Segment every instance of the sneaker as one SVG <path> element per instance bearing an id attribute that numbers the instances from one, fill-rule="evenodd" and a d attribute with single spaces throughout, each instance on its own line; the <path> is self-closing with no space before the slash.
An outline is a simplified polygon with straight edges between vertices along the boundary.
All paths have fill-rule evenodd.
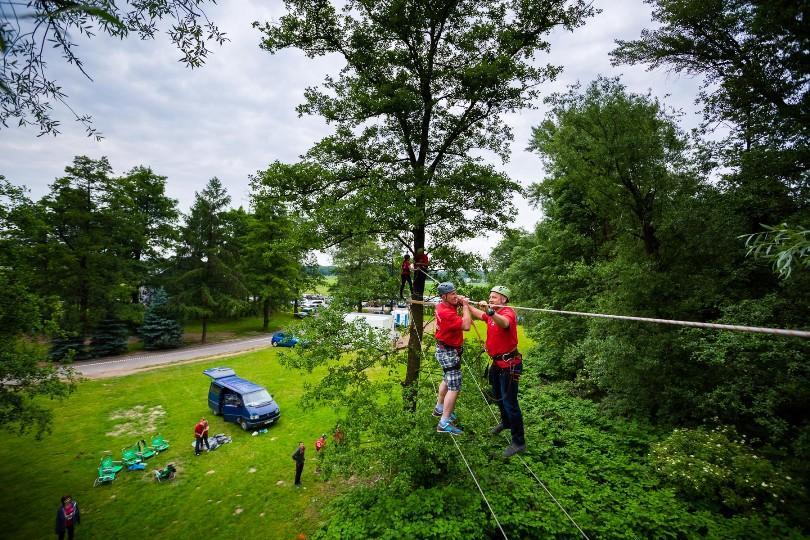
<path id="1" fill-rule="evenodd" d="M 432 412 L 432 416 L 438 418 L 442 417 L 443 413 L 434 408 Z M 449 418 L 451 422 L 453 422 L 457 419 L 457 415 L 453 412 L 452 412 Z"/>
<path id="2" fill-rule="evenodd" d="M 505 429 L 506 429 L 503 423 L 499 423 L 490 430 L 490 433 L 494 435 L 498 435 L 500 433 Z"/>
<path id="3" fill-rule="evenodd" d="M 517 444 L 512 443 L 504 450 L 503 454 L 506 459 L 512 456 L 517 453 L 521 453 L 525 451 L 526 447 L 525 443 L 520 445 L 515 445 Z"/>
<path id="4" fill-rule="evenodd" d="M 457 427 L 451 423 L 447 423 L 447 424 L 443 426 L 439 423 L 436 428 L 437 433 L 446 433 L 454 435 L 458 435 L 463 433 L 463 430 Z"/>

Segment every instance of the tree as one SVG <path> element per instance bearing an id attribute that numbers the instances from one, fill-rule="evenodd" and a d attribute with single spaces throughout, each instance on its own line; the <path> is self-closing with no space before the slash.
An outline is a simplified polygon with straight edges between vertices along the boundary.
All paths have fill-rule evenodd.
<path id="1" fill-rule="evenodd" d="M 142 325 L 139 330 L 145 349 L 150 350 L 175 348 L 182 345 L 182 328 L 178 322 L 169 316 L 168 307 L 168 297 L 164 288 L 159 288 L 150 300 Z"/>
<path id="2" fill-rule="evenodd" d="M 63 399 L 75 389 L 75 373 L 68 367 L 56 368 L 45 360 L 42 349 L 32 340 L 43 333 L 56 332 L 56 324 L 47 314 L 58 314 L 58 306 L 31 293 L 5 269 L 0 269 L 0 426 L 6 429 L 12 429 L 21 434 L 33 429 L 38 438 L 50 430 L 53 412 L 37 398 Z"/>
<path id="3" fill-rule="evenodd" d="M 380 299 L 387 299 L 394 296 L 393 290 L 397 285 L 390 272 L 389 253 L 372 239 L 359 237 L 355 237 L 340 244 L 333 252 L 333 261 L 336 267 L 337 280 L 332 290 L 337 299 L 343 300 L 346 305 L 353 305 L 357 307 L 357 311 L 362 311 L 362 304 L 363 300 Z"/>
<path id="4" fill-rule="evenodd" d="M 659 102 L 650 97 L 628 93 L 618 79 L 599 78 L 582 91 L 575 87 L 566 94 L 549 98 L 552 109 L 547 119 L 534 130 L 529 148 L 541 154 L 545 159 L 550 177 L 532 191 L 537 199 L 549 198 L 550 191 L 563 192 L 570 183 L 592 215 L 601 218 L 601 226 L 609 224 L 614 234 L 629 234 L 641 240 L 647 257 L 657 257 L 660 244 L 657 228 L 664 219 L 663 213 L 670 207 L 673 197 L 694 193 L 695 180 L 686 163 L 687 142 L 672 118 L 666 114 Z M 598 226 L 590 215 L 586 228 Z"/>
<path id="5" fill-rule="evenodd" d="M 218 178 L 212 177 L 202 192 L 195 192 L 195 200 L 181 231 L 181 242 L 177 250 L 177 275 L 172 284 L 175 294 L 174 306 L 187 316 L 201 319 L 202 325 L 201 343 L 205 343 L 207 335 L 207 325 L 210 317 L 220 315 L 232 315 L 243 313 L 247 308 L 247 289 L 237 268 L 239 250 L 233 220 L 229 220 L 227 208 L 231 200 Z"/>
<path id="6" fill-rule="evenodd" d="M 320 115 L 336 126 L 334 134 L 318 142 L 297 165 L 273 164 L 256 179 L 268 194 L 295 201 L 305 217 L 316 225 L 321 247 L 335 245 L 350 237 L 380 235 L 398 241 L 412 252 L 431 244 L 440 246 L 501 227 L 513 217 L 511 198 L 520 186 L 474 155 L 482 149 L 506 159 L 512 135 L 501 115 L 525 108 L 539 95 L 540 85 L 559 74 L 558 66 L 536 66 L 535 55 L 550 48 L 543 37 L 556 28 L 573 30 L 595 11 L 584 1 L 521 2 L 516 0 L 460 1 L 447 3 L 351 0 L 340 14 L 331 3 L 287 0 L 288 13 L 275 24 L 253 24 L 264 32 L 263 48 L 272 53 L 288 48 L 298 48 L 310 57 L 334 54 L 346 62 L 338 78 L 328 78 L 323 89 L 309 88 L 299 113 Z M 422 334 L 423 314 L 421 305 L 414 305 L 409 354 L 404 386 L 409 389 L 418 378 L 421 359 L 416 348 Z M 424 280 L 415 282 L 414 298 L 422 299 Z"/>
<path id="7" fill-rule="evenodd" d="M 674 71 L 703 77 L 704 87 L 697 99 L 704 104 L 705 126 L 708 130 L 717 125 L 731 126 L 730 136 L 720 144 L 722 164 L 730 171 L 724 178 L 727 188 L 736 193 L 740 211 L 749 215 L 748 233 L 760 232 L 762 223 L 806 223 L 810 209 L 810 184 L 807 173 L 810 161 L 810 64 L 807 60 L 807 41 L 810 36 L 807 23 L 807 5 L 803 2 L 765 2 L 753 0 L 721 0 L 706 2 L 695 0 L 649 0 L 654 5 L 653 18 L 660 26 L 654 30 L 644 30 L 638 40 L 616 42 L 618 46 L 612 53 L 615 63 L 648 64 L 651 69 L 666 67 Z"/>
<path id="8" fill-rule="evenodd" d="M 92 81 L 76 51 L 72 35 L 82 35 L 89 39 L 100 33 L 123 39 L 131 33 L 137 33 L 140 39 L 153 39 L 158 31 L 157 24 L 166 18 L 174 21 L 168 33 L 172 42 L 182 53 L 181 61 L 191 68 L 202 66 L 209 52 L 206 42 L 213 40 L 221 45 L 227 38 L 206 16 L 201 7 L 205 0 L 133 0 L 125 2 L 82 0 L 75 1 L 41 0 L 26 3 L 12 0 L 0 0 L 0 47 L 4 60 L 0 66 L 0 123 L 7 129 L 9 121 L 16 121 L 18 125 L 34 125 L 40 130 L 40 135 L 59 133 L 59 121 L 52 118 L 52 102 L 57 101 L 67 108 L 79 122 L 85 126 L 88 136 L 100 137 L 89 116 L 76 113 L 67 102 L 67 96 L 48 73 L 46 59 L 42 56 L 46 44 L 61 54 L 64 61 L 75 66 L 86 77 Z"/>
<path id="9" fill-rule="evenodd" d="M 132 282 L 137 286 L 143 286 L 164 263 L 167 253 L 173 246 L 177 238 L 177 222 L 179 215 L 177 208 L 177 200 L 167 197 L 165 193 L 166 177 L 156 174 L 150 167 L 138 166 L 110 183 L 105 196 L 106 203 L 112 212 L 118 213 L 121 222 L 112 233 L 116 236 L 121 247 L 120 256 L 132 262 Z"/>
<path id="10" fill-rule="evenodd" d="M 39 269 L 40 290 L 48 294 L 54 294 L 61 298 L 65 307 L 62 328 L 82 343 L 96 323 L 115 311 L 114 305 L 121 300 L 129 298 L 129 286 L 124 282 L 125 265 L 119 254 L 114 232 L 121 223 L 116 218 L 123 214 L 110 212 L 105 200 L 111 179 L 112 169 L 107 158 L 93 160 L 84 156 L 79 156 L 65 169 L 66 175 L 52 184 L 50 193 L 41 201 L 47 230 L 46 236 L 38 241 Z"/>
<path id="11" fill-rule="evenodd" d="M 240 266 L 245 277 L 246 284 L 252 295 L 260 300 L 263 319 L 263 330 L 268 331 L 271 309 L 284 305 L 297 298 L 297 291 L 302 278 L 302 265 L 304 253 L 296 221 L 287 211 L 283 205 L 270 199 L 260 199 L 253 202 L 253 213 L 247 215 L 247 231 L 243 240 L 244 248 L 240 258 L 241 262 Z"/>

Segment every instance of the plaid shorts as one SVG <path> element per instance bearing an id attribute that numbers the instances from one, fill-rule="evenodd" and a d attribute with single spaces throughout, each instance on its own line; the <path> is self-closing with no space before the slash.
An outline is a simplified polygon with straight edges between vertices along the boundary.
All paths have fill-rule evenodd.
<path id="1" fill-rule="evenodd" d="M 462 375 L 460 366 L 455 369 L 447 370 L 445 369 L 456 365 L 460 365 L 461 361 L 460 350 L 458 349 L 447 347 L 437 342 L 435 355 L 438 362 L 444 371 L 443 379 L 447 384 L 449 390 L 454 391 L 460 391 L 462 382 Z"/>

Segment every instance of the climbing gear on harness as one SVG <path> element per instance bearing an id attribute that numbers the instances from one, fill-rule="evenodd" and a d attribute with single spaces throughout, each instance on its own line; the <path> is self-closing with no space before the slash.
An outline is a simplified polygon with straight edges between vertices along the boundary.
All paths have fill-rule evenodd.
<path id="1" fill-rule="evenodd" d="M 461 364 L 462 363 L 458 362 L 456 364 L 449 366 L 446 367 L 442 366 L 442 369 L 444 373 L 446 373 L 450 371 L 459 370 L 461 369 Z"/>
<path id="2" fill-rule="evenodd" d="M 437 290 L 440 296 L 454 292 L 456 289 L 452 282 L 443 282 L 438 285 Z"/>
<path id="3" fill-rule="evenodd" d="M 493 316 L 495 313 L 494 309 L 490 308 L 485 312 L 490 316 Z"/>
<path id="4" fill-rule="evenodd" d="M 494 292 L 500 294 L 505 297 L 506 297 L 507 301 L 511 297 L 511 293 L 510 289 L 504 286 L 498 285 L 491 288 L 489 292 Z"/>
<path id="5" fill-rule="evenodd" d="M 522 354 L 516 350 L 509 353 L 498 355 L 492 356 L 493 364 L 502 369 L 509 369 L 513 366 L 522 363 Z"/>

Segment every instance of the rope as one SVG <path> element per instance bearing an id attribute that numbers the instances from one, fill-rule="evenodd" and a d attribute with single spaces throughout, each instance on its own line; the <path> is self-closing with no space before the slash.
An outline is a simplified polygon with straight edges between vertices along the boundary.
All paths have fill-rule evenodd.
<path id="1" fill-rule="evenodd" d="M 509 539 L 503 528 L 498 518 L 479 483 L 461 448 L 453 435 L 448 435 L 453 440 L 454 444 L 470 474 L 483 499 L 487 506 L 505 540 Z M 424 356 L 423 343 L 420 335 L 417 332 L 417 337 L 419 341 L 420 354 L 423 362 L 425 358 Z M 438 388 L 432 378 L 430 380 L 435 392 L 438 394 Z"/>
<path id="2" fill-rule="evenodd" d="M 623 320 L 692 327 L 716 329 L 743 332 L 768 334 L 795 337 L 810 338 L 810 331 L 734 325 L 663 319 L 584 312 L 515 306 L 509 305 L 512 309 L 521 310 L 579 316 Z M 409 302 L 427 305 L 437 305 L 433 302 L 413 300 Z M 491 307 L 503 307 L 493 304 L 485 304 Z"/>
<path id="3" fill-rule="evenodd" d="M 520 454 L 516 454 L 519 459 L 536 481 L 549 496 L 582 535 L 586 540 L 590 540 L 586 533 L 580 527 L 576 522 L 530 467 Z M 462 357 L 464 365 L 477 387 L 484 401 L 486 409 L 490 412 L 496 422 L 499 420 L 490 406 L 476 375 L 467 363 Z M 481 345 L 486 349 L 485 345 L 476 328 L 476 334 Z M 506 434 L 502 432 L 502 435 L 506 438 Z"/>

